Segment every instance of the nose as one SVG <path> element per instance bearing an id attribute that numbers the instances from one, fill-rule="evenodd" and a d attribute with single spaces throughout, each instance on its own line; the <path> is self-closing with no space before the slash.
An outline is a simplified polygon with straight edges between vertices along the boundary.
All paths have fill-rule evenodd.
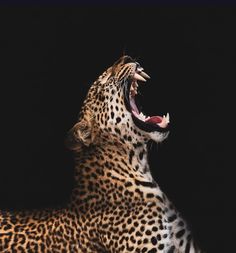
<path id="1" fill-rule="evenodd" d="M 136 66 L 136 71 L 142 69 L 143 69 L 139 63 L 137 62 L 135 62 Z"/>

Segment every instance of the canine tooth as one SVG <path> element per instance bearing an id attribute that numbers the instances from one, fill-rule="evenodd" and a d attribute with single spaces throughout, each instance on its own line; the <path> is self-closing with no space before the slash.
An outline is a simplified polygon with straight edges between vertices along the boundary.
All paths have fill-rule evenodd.
<path id="1" fill-rule="evenodd" d="M 142 70 L 139 74 L 143 77 L 149 79 L 150 79 L 150 76 L 143 71 Z"/>
<path id="2" fill-rule="evenodd" d="M 169 113 L 167 113 L 166 118 L 167 123 L 171 122 L 170 121 Z"/>
<path id="3" fill-rule="evenodd" d="M 142 77 L 142 76 L 137 73 L 134 74 L 134 79 L 139 80 L 145 82 L 147 81 Z"/>
<path id="4" fill-rule="evenodd" d="M 165 128 L 166 127 L 168 123 L 166 118 L 167 117 L 163 116 L 162 122 L 158 124 L 160 127 Z"/>

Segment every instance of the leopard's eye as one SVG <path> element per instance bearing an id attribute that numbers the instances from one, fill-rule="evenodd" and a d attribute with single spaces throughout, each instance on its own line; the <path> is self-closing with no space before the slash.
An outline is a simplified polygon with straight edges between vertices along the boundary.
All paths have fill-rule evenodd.
<path id="1" fill-rule="evenodd" d="M 124 56 L 123 63 L 124 64 L 131 63 L 135 61 L 129 56 Z"/>

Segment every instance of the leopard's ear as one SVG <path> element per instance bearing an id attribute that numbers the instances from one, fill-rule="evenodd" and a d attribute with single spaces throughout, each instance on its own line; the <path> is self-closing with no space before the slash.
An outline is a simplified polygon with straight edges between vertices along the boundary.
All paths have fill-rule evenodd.
<path id="1" fill-rule="evenodd" d="M 91 123 L 83 119 L 74 125 L 70 131 L 69 129 L 65 143 L 68 148 L 75 151 L 80 149 L 84 146 L 88 146 L 87 147 L 91 144 L 93 140 L 93 136 L 92 131 L 93 131 Z"/>

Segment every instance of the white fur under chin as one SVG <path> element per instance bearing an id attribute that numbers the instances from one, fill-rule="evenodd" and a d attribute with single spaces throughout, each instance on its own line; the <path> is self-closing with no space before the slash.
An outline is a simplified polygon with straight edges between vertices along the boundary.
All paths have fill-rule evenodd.
<path id="1" fill-rule="evenodd" d="M 158 143 L 161 142 L 167 138 L 169 134 L 169 132 L 164 133 L 160 133 L 160 132 L 155 131 L 150 133 L 149 134 L 150 139 Z"/>

